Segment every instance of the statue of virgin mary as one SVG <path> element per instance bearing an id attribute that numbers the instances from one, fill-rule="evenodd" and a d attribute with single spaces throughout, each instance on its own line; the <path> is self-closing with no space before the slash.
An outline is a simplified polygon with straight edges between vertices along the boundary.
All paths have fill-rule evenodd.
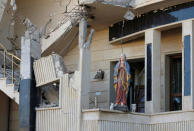
<path id="1" fill-rule="evenodd" d="M 115 107 L 122 107 L 127 108 L 127 95 L 130 82 L 130 76 L 131 78 L 130 71 L 130 67 L 127 61 L 126 60 L 126 55 L 124 54 L 122 54 L 120 58 L 120 59 L 116 65 L 114 69 L 114 86 L 116 93 L 116 103 Z"/>

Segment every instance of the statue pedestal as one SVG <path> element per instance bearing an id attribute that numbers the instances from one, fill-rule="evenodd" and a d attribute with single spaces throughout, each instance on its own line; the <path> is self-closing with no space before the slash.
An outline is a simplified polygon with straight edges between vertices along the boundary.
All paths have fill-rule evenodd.
<path id="1" fill-rule="evenodd" d="M 113 109 L 113 110 L 117 110 L 125 112 L 128 112 L 129 111 L 127 106 L 126 105 L 120 106 L 122 105 L 115 105 Z"/>

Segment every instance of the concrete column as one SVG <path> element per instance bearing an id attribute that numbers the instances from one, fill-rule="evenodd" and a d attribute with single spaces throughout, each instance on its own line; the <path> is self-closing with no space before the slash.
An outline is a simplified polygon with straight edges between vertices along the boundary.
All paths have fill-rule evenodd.
<path id="1" fill-rule="evenodd" d="M 80 53 L 79 51 L 80 55 L 79 55 L 80 57 L 79 66 L 81 81 L 81 90 L 80 88 L 81 94 L 81 108 L 84 109 L 88 109 L 89 107 L 89 98 L 88 94 L 90 85 L 90 49 L 84 47 L 86 42 L 87 32 L 87 22 L 85 18 L 82 18 L 79 25 L 79 45 Z"/>
<path id="2" fill-rule="evenodd" d="M 83 121 L 82 112 L 83 109 L 88 109 L 89 107 L 89 95 L 90 79 L 90 45 L 89 48 L 86 41 L 87 35 L 87 22 L 86 18 L 82 18 L 79 24 L 79 57 L 80 55 L 79 62 L 79 68 L 78 66 L 80 73 L 80 87 L 78 91 L 79 106 L 78 110 L 79 116 L 78 127 L 78 131 L 81 131 L 82 129 L 83 124 L 82 121 Z"/>
<path id="3" fill-rule="evenodd" d="M 161 108 L 161 97 L 160 78 L 160 52 L 161 36 L 161 32 L 151 29 L 145 32 L 145 113 L 149 113 L 148 114 L 152 113 L 156 113 L 161 111 L 160 106 Z"/>
<path id="4" fill-rule="evenodd" d="M 182 64 L 182 100 L 182 110 L 186 111 L 188 110 L 192 110 L 194 107 L 194 36 L 194 23 L 192 20 L 188 20 L 182 23 L 182 39 L 184 46 L 184 47 L 182 50 L 182 59 L 183 57 Z"/>
<path id="5" fill-rule="evenodd" d="M 34 75 L 33 70 L 33 63 L 34 59 L 36 59 L 40 58 L 41 50 L 40 42 L 39 44 L 38 42 L 26 37 L 22 37 L 21 40 L 21 61 L 22 59 L 21 66 L 21 73 L 20 92 L 20 99 L 19 104 L 20 102 L 19 109 L 19 125 L 20 131 L 35 131 L 35 114 L 36 98 L 37 93 L 36 92 L 36 88 Z"/>

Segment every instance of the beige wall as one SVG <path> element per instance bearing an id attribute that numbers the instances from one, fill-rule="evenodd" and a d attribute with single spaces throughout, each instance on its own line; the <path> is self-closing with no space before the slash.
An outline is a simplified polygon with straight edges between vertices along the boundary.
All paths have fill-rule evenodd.
<path id="1" fill-rule="evenodd" d="M 95 81 L 91 78 L 90 98 L 94 101 L 94 95 L 96 91 L 102 91 L 102 96 L 98 98 L 99 106 L 100 107 L 108 108 L 109 106 L 109 100 L 110 78 L 110 62 L 113 61 L 117 61 L 122 52 L 121 47 L 121 45 L 110 45 L 108 42 L 108 38 L 109 34 L 108 29 L 100 31 L 96 32 L 95 33 L 91 47 L 91 77 L 93 78 L 95 74 L 95 72 L 99 69 L 101 69 L 105 71 L 105 79 L 102 81 Z M 182 43 L 181 40 L 181 30 L 182 29 L 179 28 L 170 30 L 166 31 L 163 31 L 161 37 L 162 42 L 161 49 L 161 77 L 162 83 L 161 81 L 162 93 L 162 102 L 161 100 L 162 106 L 162 110 L 165 110 L 165 77 L 164 75 L 165 71 L 164 67 L 165 63 L 164 59 L 166 54 L 181 52 Z M 128 59 L 143 58 L 144 58 L 145 49 L 144 42 L 144 38 L 139 38 L 141 39 L 138 39 L 122 45 L 123 49 L 123 51 L 126 55 Z M 64 56 L 64 61 L 66 66 L 69 71 L 72 71 L 77 69 L 77 65 L 79 61 L 78 47 L 77 46 L 68 52 L 66 56 Z M 93 107 L 92 103 L 89 107 Z"/>
<path id="2" fill-rule="evenodd" d="M 18 117 L 19 113 L 19 107 L 12 99 L 10 102 L 10 106 L 9 103 L 9 99 L 5 94 L 0 91 L 0 106 L 1 104 L 0 113 L 0 130 L 3 131 L 7 131 L 8 129 L 8 119 L 9 119 L 9 131 L 19 131 L 19 115 Z M 9 111 L 10 109 L 10 113 L 8 116 Z M 9 116 L 10 118 L 8 118 Z"/>
<path id="3" fill-rule="evenodd" d="M 9 129 L 10 127 L 10 131 L 19 131 L 19 108 L 18 104 L 17 104 L 12 100 L 11 99 L 10 108 L 10 122 L 9 125 L 10 123 Z"/>
<path id="4" fill-rule="evenodd" d="M 7 126 L 8 128 L 8 114 L 9 100 L 7 96 L 3 93 L 0 91 L 0 106 L 1 104 L 0 113 L 0 130 L 3 131 L 7 131 L 8 130 Z"/>

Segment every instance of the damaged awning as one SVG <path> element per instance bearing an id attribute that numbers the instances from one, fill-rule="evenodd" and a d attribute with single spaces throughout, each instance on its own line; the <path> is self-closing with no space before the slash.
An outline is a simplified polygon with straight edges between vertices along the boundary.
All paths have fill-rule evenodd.
<path id="1" fill-rule="evenodd" d="M 131 0 L 137 2 L 135 3 L 134 4 L 134 9 L 136 14 L 138 15 L 146 13 L 150 11 L 161 9 L 167 8 L 168 7 L 177 5 L 182 4 L 184 3 L 194 1 L 192 0 L 143 0 L 145 1 L 140 3 L 138 2 L 142 0 Z"/>
<path id="2" fill-rule="evenodd" d="M 148 1 L 143 4 L 138 4 L 138 1 L 130 0 L 124 0 L 120 2 L 119 2 L 115 0 L 80 0 L 80 4 L 86 6 L 88 11 L 88 20 L 89 26 L 90 26 L 96 30 L 101 30 L 110 27 L 114 26 L 113 24 L 123 20 L 125 18 L 123 18 L 128 9 L 127 7 L 132 6 L 133 6 L 133 13 L 137 15 L 145 13 L 152 10 L 159 9 L 163 8 L 167 6 L 171 6 L 182 3 L 187 2 L 192 0 L 176 0 L 176 2 L 172 0 L 153 0 L 152 2 Z M 42 55 L 44 56 L 49 54 L 53 52 L 57 53 L 63 56 L 71 48 L 78 43 L 78 26 L 74 26 L 78 24 L 78 20 L 74 20 L 74 25 L 71 19 L 61 26 L 56 30 L 51 33 L 48 38 L 43 38 L 42 41 Z M 115 32 L 121 34 L 123 34 L 118 31 Z M 121 37 L 115 37 L 117 39 Z M 138 18 L 141 16 L 137 16 Z M 133 34 L 137 32 L 133 32 Z"/>
<path id="3" fill-rule="evenodd" d="M 100 30 L 106 28 L 112 24 L 122 20 L 127 10 L 127 8 L 120 6 L 117 5 L 117 6 L 106 3 L 101 2 L 94 0 L 96 1 L 90 1 L 82 4 L 87 5 L 88 8 L 87 8 L 89 15 L 89 17 L 88 22 L 90 26 L 96 30 Z"/>
<path id="4" fill-rule="evenodd" d="M 130 8 L 130 10 L 137 16 L 141 16 L 139 15 L 144 14 L 151 11 L 160 9 L 161 10 L 168 7 L 184 3 L 192 1 L 193 0 L 142 0 L 120 0 L 122 1 L 114 0 L 80 0 L 80 2 L 83 6 L 84 5 L 88 6 L 88 9 L 89 15 L 91 18 L 89 22 L 90 25 L 97 30 L 103 29 L 108 27 L 124 19 L 124 16 L 127 10 Z"/>
<path id="5" fill-rule="evenodd" d="M 60 27 L 55 31 L 51 33 L 47 39 L 43 38 L 42 41 L 42 56 L 45 56 L 51 54 L 53 52 L 54 52 L 62 56 L 64 56 L 67 51 L 68 50 L 73 47 L 73 46 L 77 44 L 78 40 L 78 30 L 79 30 L 78 26 L 75 25 L 77 24 L 72 25 L 71 21 L 67 21 L 65 24 Z"/>

